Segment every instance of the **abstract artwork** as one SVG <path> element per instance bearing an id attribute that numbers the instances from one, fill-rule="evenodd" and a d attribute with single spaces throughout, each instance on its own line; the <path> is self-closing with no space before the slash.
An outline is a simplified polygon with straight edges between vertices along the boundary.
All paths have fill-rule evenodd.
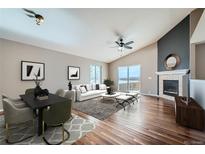
<path id="1" fill-rule="evenodd" d="M 80 67 L 70 66 L 68 66 L 68 80 L 79 80 L 80 78 Z"/>
<path id="2" fill-rule="evenodd" d="M 21 61 L 21 80 L 24 81 L 31 81 L 35 79 L 35 75 L 39 76 L 38 77 L 38 80 L 44 80 L 45 78 L 45 64 L 43 63 L 35 62 L 25 61 Z"/>

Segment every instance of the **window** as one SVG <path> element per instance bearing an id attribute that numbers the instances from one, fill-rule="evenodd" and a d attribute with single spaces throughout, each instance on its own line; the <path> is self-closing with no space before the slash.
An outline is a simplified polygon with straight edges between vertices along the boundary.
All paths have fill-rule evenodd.
<path id="1" fill-rule="evenodd" d="M 93 84 L 97 84 L 101 83 L 101 66 L 97 65 L 90 65 L 90 83 Z"/>
<path id="2" fill-rule="evenodd" d="M 136 91 L 140 90 L 140 65 L 135 65 L 131 66 L 123 66 L 118 68 L 118 90 L 123 91 Z"/>

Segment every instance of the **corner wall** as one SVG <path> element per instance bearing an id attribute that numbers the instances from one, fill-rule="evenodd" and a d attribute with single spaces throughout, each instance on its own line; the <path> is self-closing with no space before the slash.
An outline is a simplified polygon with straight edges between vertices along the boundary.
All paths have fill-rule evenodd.
<path id="1" fill-rule="evenodd" d="M 2 41 L 0 38 L 0 113 L 3 107 L 2 106 L 2 101 L 1 97 L 2 93 L 2 52 L 3 54 L 2 47 Z"/>
<path id="2" fill-rule="evenodd" d="M 198 44 L 196 45 L 195 54 L 195 60 L 196 58 L 195 63 L 196 75 L 195 79 L 205 80 L 205 73 L 204 69 L 205 65 L 205 43 L 203 44 Z"/>
<path id="3" fill-rule="evenodd" d="M 2 82 L 2 92 L 6 95 L 11 96 L 9 97 L 15 98 L 19 97 L 19 94 L 23 94 L 25 91 L 25 89 L 35 87 L 34 81 L 21 81 L 21 60 L 28 61 L 41 62 L 45 63 L 45 79 L 43 82 L 43 88 L 47 88 L 50 92 L 54 93 L 57 89 L 62 88 L 67 89 L 68 80 L 67 77 L 67 66 L 80 66 L 80 80 L 71 80 L 72 84 L 89 83 L 90 77 L 90 65 L 93 64 L 102 65 L 102 79 L 107 78 L 108 74 L 108 65 L 105 63 L 97 61 L 76 56 L 45 49 L 33 46 L 15 42 L 3 39 L 0 39 L 2 46 L 0 51 L 2 59 L 1 61 L 1 65 L 3 69 L 0 73 L 1 78 Z"/>
<path id="4" fill-rule="evenodd" d="M 115 89 L 117 89 L 118 79 L 118 68 L 119 66 L 138 65 L 138 64 L 141 65 L 141 93 L 153 95 L 156 95 L 157 93 L 157 75 L 154 73 L 157 72 L 157 44 L 155 43 L 153 44 L 148 46 L 133 53 L 119 59 L 109 64 L 109 78 L 115 82 Z"/>

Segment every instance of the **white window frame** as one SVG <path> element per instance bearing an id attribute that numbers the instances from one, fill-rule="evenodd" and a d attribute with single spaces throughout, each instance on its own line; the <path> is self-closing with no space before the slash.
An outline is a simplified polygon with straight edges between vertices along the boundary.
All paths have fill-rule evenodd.
<path id="1" fill-rule="evenodd" d="M 99 67 L 100 69 L 100 83 L 99 84 L 101 84 L 102 82 L 102 66 L 101 65 L 97 65 L 93 64 L 91 65 L 90 66 L 90 83 L 93 84 L 97 84 L 99 83 L 96 83 L 97 79 L 96 76 L 97 78 L 97 72 L 96 74 L 97 70 L 96 72 L 97 69 L 96 68 Z M 91 66 L 94 66 L 95 67 L 95 78 L 94 76 L 95 80 L 94 83 L 91 83 Z"/>
<path id="2" fill-rule="evenodd" d="M 119 68 L 122 67 L 126 67 L 127 69 L 127 80 L 128 78 L 127 83 L 126 91 L 130 91 L 130 81 L 129 72 L 129 68 L 133 66 L 139 66 L 140 68 L 140 73 L 139 80 L 141 83 L 141 65 L 140 64 L 136 64 L 134 65 L 130 65 L 120 66 L 119 65 L 117 74 L 118 80 L 117 79 L 118 85 L 118 91 L 120 91 L 119 86 Z"/>

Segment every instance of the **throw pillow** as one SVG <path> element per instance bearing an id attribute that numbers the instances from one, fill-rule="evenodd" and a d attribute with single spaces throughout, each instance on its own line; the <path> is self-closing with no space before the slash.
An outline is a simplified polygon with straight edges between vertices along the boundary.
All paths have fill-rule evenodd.
<path id="1" fill-rule="evenodd" d="M 81 86 L 80 89 L 81 93 L 86 93 L 87 92 L 84 86 Z"/>
<path id="2" fill-rule="evenodd" d="M 96 84 L 96 90 L 99 90 L 100 89 L 99 84 Z"/>
<path id="3" fill-rule="evenodd" d="M 91 85 L 90 84 L 86 84 L 87 91 L 91 91 L 92 89 Z"/>
<path id="4" fill-rule="evenodd" d="M 86 91 L 88 91 L 87 87 L 85 86 L 87 85 L 81 85 L 81 87 L 85 87 Z"/>

